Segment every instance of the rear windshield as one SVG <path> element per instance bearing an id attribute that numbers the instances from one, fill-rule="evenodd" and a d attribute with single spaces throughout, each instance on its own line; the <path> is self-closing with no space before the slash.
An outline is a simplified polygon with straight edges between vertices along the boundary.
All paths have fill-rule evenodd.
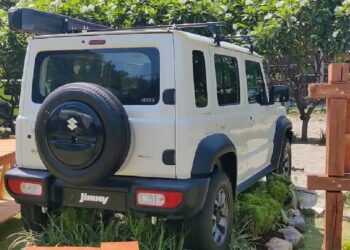
<path id="1" fill-rule="evenodd" d="M 158 103 L 159 99 L 159 76 L 160 72 L 159 59 L 159 51 L 154 48 L 130 48 L 126 49 L 109 49 L 87 50 L 65 51 L 50 51 L 37 53 L 35 64 L 32 96 L 33 102 L 40 103 L 55 89 L 67 83 L 80 82 L 94 83 L 102 86 L 110 90 L 125 105 L 152 105 Z"/>

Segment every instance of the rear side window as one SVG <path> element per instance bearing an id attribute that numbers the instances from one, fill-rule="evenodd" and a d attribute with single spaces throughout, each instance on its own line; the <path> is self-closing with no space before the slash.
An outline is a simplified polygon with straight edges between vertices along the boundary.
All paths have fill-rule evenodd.
<path id="1" fill-rule="evenodd" d="M 193 70 L 195 98 L 195 102 L 197 107 L 206 107 L 208 103 L 207 90 L 206 70 L 205 63 L 205 59 L 204 55 L 202 51 L 193 51 L 192 53 L 193 65 Z"/>
<path id="2" fill-rule="evenodd" d="M 217 93 L 218 103 L 220 106 L 238 104 L 240 103 L 240 95 L 239 76 L 237 59 L 233 57 L 226 56 L 220 55 L 214 55 L 215 62 L 215 66 L 217 87 Z"/>
<path id="3" fill-rule="evenodd" d="M 158 103 L 160 90 L 160 76 L 159 53 L 157 49 L 153 48 L 130 48 L 126 49 L 105 49 L 87 50 L 65 51 L 50 51 L 38 53 L 35 63 L 32 97 L 34 103 L 41 103 L 52 91 L 61 86 L 68 83 L 79 82 L 85 82 L 98 84 L 106 88 L 119 98 L 124 105 L 152 105 Z"/>
<path id="4" fill-rule="evenodd" d="M 247 82 L 248 92 L 248 100 L 250 104 L 256 103 L 263 104 L 267 103 L 267 97 L 265 85 L 260 63 L 252 61 L 247 60 L 245 63 L 246 71 Z"/>

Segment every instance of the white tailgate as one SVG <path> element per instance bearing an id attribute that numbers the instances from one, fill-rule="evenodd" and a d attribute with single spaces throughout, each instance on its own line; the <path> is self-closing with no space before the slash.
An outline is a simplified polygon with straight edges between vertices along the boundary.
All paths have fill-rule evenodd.
<path id="1" fill-rule="evenodd" d="M 169 33 L 156 34 L 152 34 L 141 34 L 86 36 L 67 37 L 40 39 L 34 39 L 31 43 L 29 51 L 27 55 L 23 80 L 22 93 L 20 107 L 20 114 L 17 120 L 17 162 L 20 167 L 39 169 L 46 169 L 39 157 L 35 143 L 34 132 L 36 116 L 41 105 L 37 104 L 32 101 L 32 86 L 33 72 L 36 54 L 41 51 L 60 50 L 77 50 L 105 48 L 127 48 L 150 47 L 159 49 L 160 61 L 160 98 L 158 103 L 154 105 L 133 105 L 125 106 L 128 115 L 132 130 L 132 141 L 130 151 L 127 160 L 116 174 L 119 175 L 153 177 L 160 177 L 175 178 L 175 166 L 166 166 L 162 161 L 162 155 L 164 150 L 171 149 L 175 149 L 175 105 L 165 105 L 162 100 L 162 94 L 165 89 L 175 89 L 174 74 L 173 35 Z M 90 46 L 88 40 L 101 39 L 107 40 L 104 45 L 98 45 Z"/>

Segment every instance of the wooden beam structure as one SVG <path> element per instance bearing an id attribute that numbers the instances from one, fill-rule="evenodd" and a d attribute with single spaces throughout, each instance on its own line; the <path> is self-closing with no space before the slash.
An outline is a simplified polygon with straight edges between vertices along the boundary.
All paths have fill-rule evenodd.
<path id="1" fill-rule="evenodd" d="M 349 64 L 330 64 L 328 70 L 328 84 L 309 84 L 309 97 L 321 99 L 326 97 L 327 101 L 327 142 L 326 146 L 327 150 L 326 170 L 324 175 L 309 175 L 307 178 L 307 188 L 315 190 L 326 190 L 325 234 L 323 246 L 324 250 L 341 250 L 342 242 L 342 224 L 344 200 L 342 191 L 350 191 L 350 93 L 349 68 Z"/>

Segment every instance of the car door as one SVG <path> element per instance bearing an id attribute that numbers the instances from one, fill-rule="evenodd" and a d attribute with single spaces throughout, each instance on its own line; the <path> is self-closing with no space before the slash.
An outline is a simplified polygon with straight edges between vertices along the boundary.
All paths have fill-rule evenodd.
<path id="1" fill-rule="evenodd" d="M 246 111 L 246 102 L 241 98 L 246 95 L 245 89 L 240 86 L 240 76 L 243 72 L 240 57 L 240 53 L 234 51 L 216 47 L 211 47 L 212 70 L 213 74 L 215 92 L 215 110 L 218 129 L 218 132 L 227 135 L 236 147 L 237 155 L 237 167 L 238 171 L 237 176 L 237 183 L 239 183 L 246 178 L 250 174 L 247 170 L 247 149 L 248 130 L 249 122 L 248 115 Z"/>
<path id="2" fill-rule="evenodd" d="M 248 100 L 248 108 L 250 123 L 248 143 L 248 169 L 255 169 L 255 173 L 260 170 L 261 170 L 270 165 L 271 156 L 273 147 L 273 140 L 272 140 L 275 123 L 274 122 L 274 117 L 271 112 L 273 108 L 268 104 L 269 102 L 268 93 L 265 79 L 261 63 L 252 59 L 246 59 L 244 63 L 245 67 L 245 78 L 247 84 Z"/>

